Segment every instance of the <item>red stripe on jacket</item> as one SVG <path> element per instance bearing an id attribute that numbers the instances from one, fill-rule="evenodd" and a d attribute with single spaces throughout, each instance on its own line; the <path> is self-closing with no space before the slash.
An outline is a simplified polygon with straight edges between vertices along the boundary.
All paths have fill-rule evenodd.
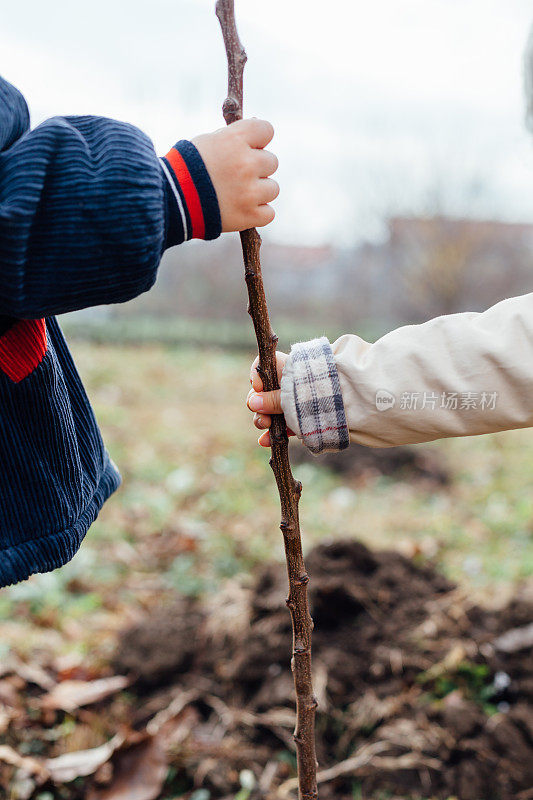
<path id="1" fill-rule="evenodd" d="M 13 382 L 18 383 L 30 374 L 41 362 L 47 350 L 47 343 L 46 324 L 44 319 L 34 320 L 25 320 L 18 321 L 0 337 L 0 370 L 6 374 Z"/>
<path id="2" fill-rule="evenodd" d="M 183 193 L 191 221 L 192 231 L 192 238 L 203 239 L 205 234 L 205 223 L 200 198 L 197 190 L 186 163 L 181 154 L 173 147 L 165 157 L 172 167 L 177 180 Z"/>

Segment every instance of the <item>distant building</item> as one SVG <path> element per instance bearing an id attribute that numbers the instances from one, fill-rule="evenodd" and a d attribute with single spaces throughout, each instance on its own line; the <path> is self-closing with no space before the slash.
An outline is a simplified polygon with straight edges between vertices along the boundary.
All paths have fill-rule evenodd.
<path id="1" fill-rule="evenodd" d="M 391 218 L 388 224 L 389 237 L 383 244 L 364 244 L 353 248 L 289 246 L 264 241 L 261 252 L 264 278 L 272 316 L 314 324 L 319 333 L 321 327 L 332 325 L 339 329 L 356 331 L 372 327 L 378 332 L 402 323 L 420 321 L 435 315 L 465 310 L 481 310 L 507 296 L 533 291 L 533 225 L 442 217 L 398 217 Z M 216 242 L 204 243 L 194 242 L 169 251 L 164 257 L 157 283 L 150 292 L 114 310 L 115 314 L 149 314 L 218 319 L 242 319 L 247 300 L 243 274 L 239 237 L 225 236 Z"/>

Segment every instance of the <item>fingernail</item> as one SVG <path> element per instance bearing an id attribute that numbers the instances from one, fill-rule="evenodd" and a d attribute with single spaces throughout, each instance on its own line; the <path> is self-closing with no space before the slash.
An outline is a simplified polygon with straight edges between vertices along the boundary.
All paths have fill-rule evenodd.
<path id="1" fill-rule="evenodd" d="M 263 397 L 257 394 L 253 394 L 249 401 L 249 406 L 252 411 L 261 411 L 263 408 Z"/>

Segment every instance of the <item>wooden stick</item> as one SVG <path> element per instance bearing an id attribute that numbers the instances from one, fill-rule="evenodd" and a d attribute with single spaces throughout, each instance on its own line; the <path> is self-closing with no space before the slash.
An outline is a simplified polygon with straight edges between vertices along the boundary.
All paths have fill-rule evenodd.
<path id="1" fill-rule="evenodd" d="M 314 731 L 317 702 L 313 692 L 311 666 L 311 639 L 313 623 L 309 610 L 307 591 L 308 578 L 303 558 L 298 509 L 302 486 L 292 475 L 288 452 L 288 439 L 284 417 L 274 414 L 270 430 L 272 456 L 270 462 L 277 484 L 281 505 L 281 530 L 283 534 L 289 584 L 289 593 L 286 602 L 292 618 L 293 642 L 291 665 L 295 682 L 297 716 L 294 737 L 297 755 L 299 796 L 300 800 L 315 800 L 318 796 L 316 773 L 317 768 Z M 270 324 L 261 271 L 260 252 L 261 239 L 256 229 L 240 232 L 249 302 L 248 311 L 252 319 L 256 335 L 259 354 L 258 370 L 265 392 L 279 388 L 276 365 L 276 347 L 278 340 Z M 228 95 L 223 105 L 224 119 L 228 125 L 243 117 L 243 72 L 247 58 L 237 33 L 234 11 L 234 0 L 217 0 L 216 13 L 221 26 L 228 62 Z"/>

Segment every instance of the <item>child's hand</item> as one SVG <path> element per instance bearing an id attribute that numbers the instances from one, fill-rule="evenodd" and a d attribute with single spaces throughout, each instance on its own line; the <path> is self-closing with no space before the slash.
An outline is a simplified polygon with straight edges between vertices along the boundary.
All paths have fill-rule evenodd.
<path id="1" fill-rule="evenodd" d="M 271 423 L 271 414 L 283 414 L 281 406 L 281 390 L 276 390 L 268 392 L 263 392 L 263 383 L 257 371 L 258 357 L 254 361 L 251 368 L 250 379 L 252 386 L 247 398 L 247 405 L 250 410 L 255 412 L 253 420 L 255 426 L 261 430 L 270 428 Z M 278 380 L 281 380 L 283 369 L 287 360 L 288 355 L 277 350 L 276 355 Z M 268 429 L 259 437 L 258 442 L 262 447 L 270 447 L 270 435 Z M 288 435 L 292 436 L 296 435 L 289 429 L 287 429 Z"/>
<path id="2" fill-rule="evenodd" d="M 228 126 L 192 139 L 202 158 L 213 183 L 218 198 L 223 232 L 237 231 L 268 225 L 274 218 L 275 212 L 268 204 L 279 195 L 279 187 L 277 182 L 268 177 L 277 171 L 278 164 L 277 156 L 263 148 L 272 140 L 274 133 L 273 127 L 269 122 L 255 118 L 237 121 Z"/>

